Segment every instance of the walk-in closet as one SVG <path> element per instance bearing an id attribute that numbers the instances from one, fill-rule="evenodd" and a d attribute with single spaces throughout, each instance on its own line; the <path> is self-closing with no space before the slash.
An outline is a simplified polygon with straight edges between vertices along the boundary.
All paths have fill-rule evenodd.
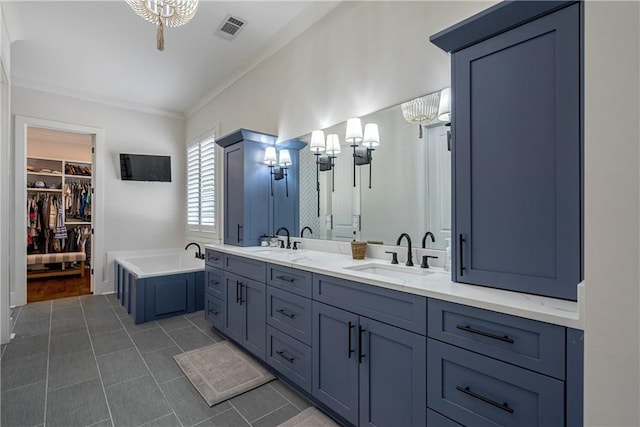
<path id="1" fill-rule="evenodd" d="M 25 234 L 27 250 L 27 303 L 91 293 L 91 275 L 93 194 L 93 135 L 76 133 L 33 127 L 27 129 L 26 196 L 27 228 Z"/>

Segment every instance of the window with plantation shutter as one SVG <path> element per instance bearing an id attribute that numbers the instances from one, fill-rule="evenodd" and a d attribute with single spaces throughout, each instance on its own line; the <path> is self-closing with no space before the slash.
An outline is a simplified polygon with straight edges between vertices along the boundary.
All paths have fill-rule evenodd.
<path id="1" fill-rule="evenodd" d="M 187 151 L 187 233 L 196 234 L 202 233 L 209 237 L 216 232 L 215 153 L 214 137 L 210 136 L 188 146 Z"/>

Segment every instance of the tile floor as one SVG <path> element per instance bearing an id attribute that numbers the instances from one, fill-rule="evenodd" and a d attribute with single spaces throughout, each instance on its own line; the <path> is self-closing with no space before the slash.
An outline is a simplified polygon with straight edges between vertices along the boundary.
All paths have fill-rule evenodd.
<path id="1" fill-rule="evenodd" d="M 210 328 L 202 312 L 136 325 L 113 295 L 73 297 L 28 305 L 13 311 L 16 338 L 2 348 L 0 384 L 1 396 L 1 425 L 6 427 L 23 426 L 128 426 L 274 426 L 294 416 L 310 405 L 303 397 L 278 380 L 269 383 L 210 408 L 192 386 L 172 358 L 174 354 L 202 347 L 223 339 Z"/>

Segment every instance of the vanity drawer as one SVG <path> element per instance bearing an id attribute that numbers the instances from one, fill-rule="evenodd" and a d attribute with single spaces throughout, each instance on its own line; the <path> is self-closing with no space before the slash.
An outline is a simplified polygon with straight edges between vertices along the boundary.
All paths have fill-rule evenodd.
<path id="1" fill-rule="evenodd" d="M 429 298 L 428 304 L 428 336 L 446 342 L 529 369 L 561 379 L 565 379 L 565 327 L 467 306 Z"/>
<path id="2" fill-rule="evenodd" d="M 461 427 L 461 425 L 445 417 L 437 412 L 432 410 L 428 408 L 427 411 L 427 423 L 426 423 L 428 427 Z"/>
<path id="3" fill-rule="evenodd" d="M 219 330 L 223 330 L 224 308 L 224 302 L 211 294 L 206 292 L 205 297 L 205 319 L 213 326 Z"/>
<path id="4" fill-rule="evenodd" d="M 343 279 L 317 274 L 313 274 L 313 299 L 392 325 L 426 336 L 427 321 L 426 317 L 427 307 L 427 299 L 421 296 L 355 282 Z"/>
<path id="5" fill-rule="evenodd" d="M 267 285 L 267 323 L 285 333 L 303 342 L 308 345 L 311 345 L 312 307 L 311 300 Z"/>
<path id="6" fill-rule="evenodd" d="M 206 265 L 219 268 L 223 268 L 223 253 L 221 252 L 206 248 L 205 251 L 205 261 Z"/>
<path id="7" fill-rule="evenodd" d="M 225 254 L 223 258 L 224 262 L 224 269 L 238 275 L 264 283 L 266 276 L 266 263 L 248 258 Z"/>
<path id="8" fill-rule="evenodd" d="M 311 394 L 311 375 L 312 371 L 311 356 L 311 348 L 308 346 L 284 334 L 271 326 L 267 326 L 267 363 L 305 391 Z"/>
<path id="9" fill-rule="evenodd" d="M 223 277 L 223 270 L 215 268 L 207 267 L 205 270 L 205 291 L 221 299 L 225 299 L 225 289 Z"/>
<path id="10" fill-rule="evenodd" d="M 562 426 L 564 422 L 564 382 L 444 343 L 428 338 L 427 349 L 427 375 L 429 379 L 427 387 L 427 406 L 461 424 L 471 426 Z"/>
<path id="11" fill-rule="evenodd" d="M 272 286 L 309 298 L 312 296 L 312 274 L 309 272 L 282 266 L 271 264 L 267 264 L 267 283 Z"/>

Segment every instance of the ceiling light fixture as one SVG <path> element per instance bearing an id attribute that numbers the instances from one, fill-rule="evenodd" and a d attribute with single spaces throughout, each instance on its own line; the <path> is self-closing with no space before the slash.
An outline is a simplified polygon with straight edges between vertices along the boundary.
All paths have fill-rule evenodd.
<path id="1" fill-rule="evenodd" d="M 441 92 L 435 92 L 401 104 L 402 113 L 406 121 L 410 123 L 419 123 L 419 139 L 423 138 L 423 130 L 422 123 L 426 121 L 431 121 L 437 116 L 440 105 Z"/>
<path id="2" fill-rule="evenodd" d="M 157 50 L 164 51 L 164 27 L 179 27 L 187 23 L 192 19 L 196 12 L 198 7 L 198 0 L 126 0 L 129 5 L 135 12 L 139 16 L 158 27 L 157 34 Z"/>

